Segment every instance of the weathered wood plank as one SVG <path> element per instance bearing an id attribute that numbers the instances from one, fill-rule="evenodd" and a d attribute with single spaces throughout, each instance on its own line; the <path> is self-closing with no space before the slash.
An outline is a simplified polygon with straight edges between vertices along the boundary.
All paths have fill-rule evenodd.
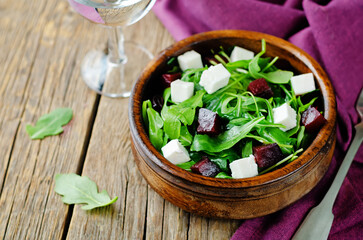
<path id="1" fill-rule="evenodd" d="M 189 226 L 188 239 L 192 239 L 207 240 L 208 238 L 208 218 L 203 217 L 195 215 L 196 214 L 190 214 Z"/>
<path id="2" fill-rule="evenodd" d="M 147 213 L 152 207 L 147 207 L 148 203 L 147 199 L 148 189 L 146 182 L 138 171 L 133 159 L 130 147 L 127 108 L 128 110 L 128 99 L 111 99 L 102 97 L 99 106 L 82 174 L 88 176 L 96 181 L 100 189 L 106 189 L 112 196 L 117 195 L 119 199 L 106 214 L 102 209 L 99 213 L 92 211 L 88 213 L 75 206 L 68 233 L 67 239 L 107 239 L 111 238 L 126 239 L 144 239 Z M 174 41 L 153 14 L 151 13 L 138 23 L 128 28 L 125 32 L 126 38 L 146 45 L 148 49 L 155 53 L 161 50 Z M 137 78 L 138 72 L 134 75 L 129 77 Z"/>
<path id="3" fill-rule="evenodd" d="M 26 22 L 23 28 L 29 30 L 25 37 L 21 34 L 14 36 L 14 42 L 21 42 L 20 47 L 9 60 L 10 69 L 6 69 L 1 88 L 1 136 L 7 136 L 0 139 L 1 152 L 6 152 L 6 159 L 2 160 L 0 172 L 0 176 L 3 186 L 0 198 L 0 235 L 7 239 L 58 239 L 62 236 L 69 207 L 63 204 L 53 190 L 53 178 L 56 173 L 65 172 L 75 172 L 83 157 L 95 109 L 96 97 L 80 80 L 79 71 L 81 56 L 89 45 L 93 44 L 98 39 L 91 40 L 87 38 L 85 33 L 91 30 L 82 26 L 82 22 L 69 12 L 68 5 L 66 1 L 43 1 L 45 7 L 40 4 L 25 4 L 20 8 L 33 13 L 32 18 L 37 20 Z M 31 141 L 25 131 L 25 124 L 34 123 L 41 115 L 50 111 L 55 108 L 68 106 L 74 110 L 74 117 L 62 135 L 48 138 L 41 141 Z M 6 41 L 8 47 L 12 47 L 11 42 Z M 3 131 L 7 126 L 11 123 L 9 130 Z M 36 23 L 33 28 L 26 25 Z M 81 45 L 81 53 L 77 54 Z M 12 149 L 11 155 L 8 149 Z"/>
<path id="4" fill-rule="evenodd" d="M 0 55 L 2 60 L 8 60 L 0 65 L 0 135 L 2 140 L 0 146 L 0 156 L 4 157 L 0 164 L 0 194 L 3 183 L 6 170 L 8 166 L 9 158 L 12 147 L 15 140 L 16 133 L 20 123 L 19 119 L 20 119 L 24 109 L 24 103 L 25 99 L 24 94 L 28 81 L 28 76 L 33 64 L 35 55 L 37 52 L 41 32 L 34 30 L 27 40 L 23 35 L 17 36 L 16 32 L 13 31 L 13 25 L 7 25 L 9 22 L 11 12 L 17 4 L 8 4 L 6 5 L 1 5 L 4 10 L 2 10 L 3 17 L 0 18 L 0 23 L 1 29 L 10 31 L 1 35 L 3 37 L 0 41 L 1 53 Z M 24 26 L 24 30 L 19 33 L 23 33 L 37 27 L 31 25 L 34 21 L 30 21 L 31 24 Z M 21 20 L 15 18 L 12 23 L 18 24 Z M 17 12 L 24 13 L 20 10 L 15 12 L 15 16 Z M 11 36 L 13 36 L 14 40 L 10 40 Z M 41 9 L 44 6 L 40 5 Z M 18 45 L 13 45 L 14 43 Z"/>
<path id="5" fill-rule="evenodd" d="M 230 239 L 235 231 L 236 231 L 239 225 L 240 225 L 240 221 L 236 220 L 227 220 L 213 219 L 209 219 L 208 222 L 208 240 L 219 240 Z"/>
<path id="6" fill-rule="evenodd" d="M 165 240 L 174 239 L 181 240 L 188 239 L 188 232 L 189 216 L 190 214 L 179 208 L 173 205 L 169 202 L 165 201 L 164 215 L 163 228 L 163 232 L 162 239 Z"/>
<path id="7" fill-rule="evenodd" d="M 241 222 L 237 220 L 228 220 L 214 219 L 197 216 L 191 214 L 190 218 L 189 227 L 189 239 L 196 239 L 220 240 L 229 239 L 237 229 Z"/>
<path id="8" fill-rule="evenodd" d="M 146 227 L 146 234 L 145 239 L 149 240 L 154 239 L 162 239 L 163 228 L 163 224 L 164 208 L 165 200 L 162 198 L 149 186 L 148 189 L 148 197 L 147 202 L 148 200 Z"/>

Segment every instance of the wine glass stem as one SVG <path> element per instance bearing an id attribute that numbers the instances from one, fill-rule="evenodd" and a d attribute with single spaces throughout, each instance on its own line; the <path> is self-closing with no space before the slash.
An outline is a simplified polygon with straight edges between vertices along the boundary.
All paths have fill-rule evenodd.
<path id="1" fill-rule="evenodd" d="M 110 63 L 117 64 L 125 64 L 127 61 L 127 57 L 124 50 L 124 36 L 123 31 L 121 27 L 109 27 L 108 30 L 109 39 L 108 40 L 108 59 Z"/>

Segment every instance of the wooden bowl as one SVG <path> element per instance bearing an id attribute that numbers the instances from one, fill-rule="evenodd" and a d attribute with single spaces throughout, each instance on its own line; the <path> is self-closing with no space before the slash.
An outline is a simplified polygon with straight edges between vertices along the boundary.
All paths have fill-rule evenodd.
<path id="1" fill-rule="evenodd" d="M 336 106 L 333 88 L 326 74 L 321 67 L 311 56 L 292 44 L 279 38 L 265 34 L 255 32 L 236 30 L 224 30 L 203 33 L 192 36 L 176 43 L 163 51 L 151 62 L 147 66 L 134 86 L 129 107 L 129 117 L 132 140 L 132 148 L 136 163 L 141 173 L 153 189 L 164 198 L 182 209 L 202 216 L 233 219 L 244 219 L 253 218 L 269 214 L 277 211 L 296 201 L 306 194 L 316 185 L 326 172 L 331 161 L 335 145 L 336 134 L 335 130 L 336 114 Z M 297 73 L 303 73 L 312 72 L 323 96 L 322 105 L 327 122 L 320 131 L 310 146 L 302 154 L 298 159 L 279 169 L 263 175 L 245 179 L 219 179 L 206 177 L 186 171 L 174 165 L 164 158 L 152 145 L 144 128 L 141 113 L 142 102 L 159 91 L 157 82 L 166 68 L 167 61 L 171 58 L 193 49 L 205 56 L 212 49 L 217 49 L 221 46 L 226 48 L 236 45 L 252 50 L 256 53 L 260 51 L 262 38 L 266 40 L 267 53 L 263 56 L 278 57 L 283 69 L 292 69 Z"/>

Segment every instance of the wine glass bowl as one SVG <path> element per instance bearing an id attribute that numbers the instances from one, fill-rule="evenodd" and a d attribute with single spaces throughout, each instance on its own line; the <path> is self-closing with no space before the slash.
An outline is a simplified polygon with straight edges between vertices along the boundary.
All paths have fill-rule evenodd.
<path id="1" fill-rule="evenodd" d="M 94 23 L 110 26 L 127 26 L 132 24 L 138 21 L 146 15 L 150 10 L 154 4 L 156 0 L 91 0 L 68 0 L 73 9 L 87 19 Z"/>
<path id="2" fill-rule="evenodd" d="M 128 97 L 134 81 L 147 63 L 154 56 L 145 47 L 137 43 L 130 41 L 125 41 L 122 28 L 130 25 L 138 21 L 148 13 L 154 4 L 156 0 L 68 0 L 71 7 L 83 17 L 92 22 L 106 27 L 108 32 L 108 52 L 96 50 L 92 50 L 86 54 L 82 64 L 81 71 L 82 77 L 86 84 L 93 90 L 102 95 L 110 97 Z"/>

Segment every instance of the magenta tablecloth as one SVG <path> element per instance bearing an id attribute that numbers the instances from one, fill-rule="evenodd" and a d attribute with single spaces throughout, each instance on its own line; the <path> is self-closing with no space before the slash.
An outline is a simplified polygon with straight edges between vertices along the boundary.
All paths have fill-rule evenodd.
<path id="1" fill-rule="evenodd" d="M 233 236 L 233 240 L 248 239 L 290 239 L 308 212 L 313 206 L 317 205 L 324 195 L 345 155 L 354 134 L 354 125 L 359 119 L 354 107 L 355 103 L 363 84 L 363 0 L 334 0 L 330 1 L 308 0 L 239 0 L 158 0 L 154 7 L 154 12 L 177 41 L 195 33 L 212 30 L 225 29 L 240 29 L 257 31 L 266 33 L 286 39 L 304 50 L 316 59 L 328 73 L 336 92 L 338 113 L 337 144 L 331 166 L 321 182 L 310 193 L 294 204 L 276 213 L 255 219 L 242 221 L 241 225 Z M 363 239 L 363 207 L 362 203 L 363 191 L 363 148 L 361 147 L 357 154 L 336 200 L 333 211 L 336 216 L 328 239 Z"/>

